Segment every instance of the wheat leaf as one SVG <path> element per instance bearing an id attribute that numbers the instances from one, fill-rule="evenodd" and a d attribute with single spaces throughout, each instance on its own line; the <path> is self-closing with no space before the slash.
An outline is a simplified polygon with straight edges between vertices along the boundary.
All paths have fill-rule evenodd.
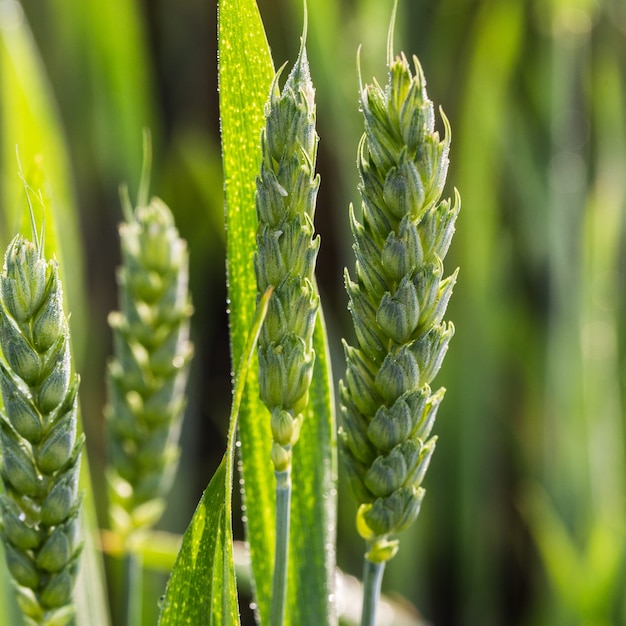
<path id="1" fill-rule="evenodd" d="M 222 0 L 219 5 L 220 103 L 225 184 L 230 321 L 232 361 L 238 363 L 255 303 L 255 279 L 253 267 L 257 221 L 255 207 L 255 182 L 260 160 L 260 133 L 264 123 L 264 108 L 274 74 L 272 61 L 257 6 L 253 0 Z M 314 342 L 317 355 L 312 384 L 309 414 L 304 421 L 301 439 L 294 452 L 294 460 L 290 572 L 287 623 L 306 625 L 334 623 L 333 605 L 329 600 L 334 584 L 334 546 L 335 501 L 334 419 L 324 325 L 320 318 L 316 327 Z M 270 458 L 272 440 L 269 413 L 259 400 L 255 361 L 252 366 L 240 414 L 239 438 L 244 482 L 248 540 L 254 579 L 255 599 L 260 623 L 269 624 L 270 603 L 275 529 L 274 473 Z"/>

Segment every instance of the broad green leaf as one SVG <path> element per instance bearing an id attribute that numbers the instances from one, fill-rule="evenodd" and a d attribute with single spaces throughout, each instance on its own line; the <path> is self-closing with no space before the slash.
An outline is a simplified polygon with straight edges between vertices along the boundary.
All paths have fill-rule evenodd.
<path id="1" fill-rule="evenodd" d="M 230 307 L 230 331 L 233 364 L 239 362 L 255 308 L 256 284 L 252 268 L 256 246 L 255 239 L 257 223 L 254 200 L 255 196 L 255 180 L 260 162 L 260 134 L 264 121 L 264 108 L 274 73 L 272 61 L 255 0 L 219 0 L 219 70 L 223 168 L 226 200 L 227 261 Z M 257 405 L 258 385 L 249 382 L 246 395 Z"/>
<path id="2" fill-rule="evenodd" d="M 254 0 L 221 0 L 219 4 L 220 105 L 226 200 L 226 216 L 231 346 L 232 362 L 238 362 L 255 303 L 256 291 L 253 264 L 257 221 L 254 200 L 255 182 L 260 160 L 259 136 L 264 122 L 263 112 L 273 74 L 273 66 L 258 9 Z M 288 611 L 287 623 L 302 625 L 335 623 L 333 604 L 329 601 L 334 585 L 334 544 L 336 499 L 335 478 L 334 414 L 323 320 L 320 315 L 314 339 L 317 354 L 310 408 L 298 443 L 294 450 Z M 239 431 L 247 525 L 247 536 L 251 558 L 258 615 L 262 624 L 269 624 L 275 529 L 275 478 L 270 458 L 271 440 L 269 414 L 259 399 L 255 360 L 248 382 L 241 410 Z"/>

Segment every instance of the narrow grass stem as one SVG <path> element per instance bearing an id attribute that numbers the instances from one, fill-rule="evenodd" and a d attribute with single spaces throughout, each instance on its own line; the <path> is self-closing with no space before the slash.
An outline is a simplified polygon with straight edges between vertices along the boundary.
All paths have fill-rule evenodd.
<path id="1" fill-rule="evenodd" d="M 276 532 L 275 555 L 270 622 L 272 626 L 282 626 L 284 621 L 287 591 L 287 583 L 289 548 L 290 511 L 291 491 L 291 467 L 289 466 L 285 471 L 275 472 L 276 480 Z"/>
<path id="2" fill-rule="evenodd" d="M 361 626 L 375 626 L 376 611 L 380 596 L 382 580 L 386 561 L 378 562 L 373 562 L 366 556 L 364 560 L 363 591 L 363 601 L 361 621 Z"/>
<path id="3" fill-rule="evenodd" d="M 126 599 L 127 621 L 127 626 L 140 626 L 143 622 L 142 607 L 143 593 L 143 560 L 140 553 L 133 551 L 129 551 L 126 556 L 125 561 L 125 568 L 127 580 L 127 594 Z"/>

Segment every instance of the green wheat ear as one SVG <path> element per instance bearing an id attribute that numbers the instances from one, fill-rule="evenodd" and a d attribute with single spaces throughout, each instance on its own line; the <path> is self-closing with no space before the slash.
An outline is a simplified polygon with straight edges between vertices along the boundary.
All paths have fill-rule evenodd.
<path id="1" fill-rule="evenodd" d="M 256 203 L 258 222 L 255 267 L 259 299 L 271 285 L 274 289 L 259 339 L 259 379 L 261 399 L 271 412 L 271 426 L 274 442 L 272 459 L 277 472 L 285 471 L 291 464 L 291 449 L 298 439 L 303 411 L 307 404 L 314 362 L 312 339 L 320 299 L 313 282 L 320 237 L 314 237 L 313 220 L 319 180 L 315 173 L 315 165 L 318 139 L 315 129 L 315 103 L 303 35 L 301 52 L 281 92 L 278 85 L 281 71 L 275 76 L 266 110 L 266 124 L 261 137 L 262 159 L 257 185 Z"/>
<path id="2" fill-rule="evenodd" d="M 114 357 L 109 364 L 108 375 L 109 403 L 105 410 L 108 439 L 109 462 L 110 510 L 113 528 L 125 536 L 153 525 L 164 511 L 164 498 L 170 487 L 176 470 L 179 453 L 178 440 L 185 403 L 185 387 L 193 349 L 188 337 L 192 308 L 188 291 L 188 252 L 186 243 L 179 235 L 170 209 L 159 199 L 147 200 L 147 166 L 144 170 L 138 206 L 133 210 L 126 196 L 124 204 L 126 221 L 120 226 L 122 265 L 118 272 L 120 311 L 111 314 L 108 319 L 114 333 Z"/>
<path id="3" fill-rule="evenodd" d="M 359 505 L 356 527 L 368 543 L 370 561 L 383 563 L 395 554 L 398 542 L 389 538 L 409 526 L 418 515 L 425 490 L 420 486 L 435 446 L 435 437 L 428 438 L 445 389 L 432 392 L 430 383 L 438 372 L 454 330 L 452 324 L 442 321 L 458 273 L 444 279 L 442 263 L 449 246 L 460 205 L 457 193 L 455 204 L 440 199 L 447 173 L 451 127 L 442 112 L 445 134 L 443 141 L 434 129 L 433 103 L 427 98 L 424 75 L 416 57 L 414 74 L 404 54 L 389 60 L 388 84 L 383 88 L 376 82 L 361 89 L 361 104 L 366 128 L 359 147 L 358 160 L 363 214 L 361 222 L 350 209 L 356 261 L 354 282 L 346 271 L 346 286 L 358 347 L 345 346 L 347 365 L 345 380 L 340 383 L 342 410 L 341 450 L 349 482 Z"/>
<path id="4" fill-rule="evenodd" d="M 78 476 L 84 436 L 76 434 L 78 376 L 72 372 L 68 322 L 63 310 L 63 295 L 56 261 L 44 259 L 41 240 L 33 243 L 17 235 L 6 250 L 0 281 L 0 344 L 4 358 L 0 363 L 0 382 L 4 406 L 0 419 L 1 477 L 5 493 L 0 495 L 1 533 L 9 571 L 17 588 L 18 600 L 27 624 L 45 626 L 62 626 L 72 621 L 74 612 L 72 597 L 81 546 L 78 536 L 80 500 L 78 493 Z"/>
<path id="5" fill-rule="evenodd" d="M 258 223 L 256 239 L 255 272 L 259 299 L 272 286 L 273 291 L 258 342 L 259 380 L 260 398 L 271 413 L 270 423 L 273 440 L 271 455 L 276 477 L 276 537 L 270 622 L 275 626 L 284 624 L 288 577 L 288 552 L 290 515 L 292 447 L 298 442 L 304 411 L 307 405 L 315 358 L 312 340 L 319 304 L 314 275 L 320 237 L 314 237 L 313 221 L 319 181 L 315 168 L 318 139 L 315 128 L 315 101 L 305 47 L 307 22 L 305 2 L 304 30 L 299 54 L 282 90 L 278 87 L 282 68 L 274 78 L 265 112 L 265 126 L 261 135 L 261 165 L 257 183 L 256 204 Z"/>

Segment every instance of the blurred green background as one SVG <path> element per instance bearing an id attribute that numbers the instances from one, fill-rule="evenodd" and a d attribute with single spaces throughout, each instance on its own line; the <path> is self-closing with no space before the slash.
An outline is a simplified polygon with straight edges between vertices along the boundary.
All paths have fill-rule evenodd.
<path id="1" fill-rule="evenodd" d="M 626 270 L 626 4 L 621 0 L 400 0 L 395 49 L 419 56 L 427 78 L 429 96 L 450 118 L 453 134 L 448 196 L 456 185 L 464 202 L 446 267 L 462 269 L 448 315 L 458 329 L 437 382 L 448 389 L 435 429 L 440 438 L 425 484 L 428 492 L 417 524 L 401 537 L 401 552 L 387 567 L 383 590 L 403 595 L 435 626 L 568 625 L 604 626 L 626 624 L 626 443 L 625 432 Z M 103 372 L 112 344 L 105 316 L 116 307 L 117 223 L 122 219 L 117 188 L 126 181 L 135 194 L 139 179 L 143 127 L 151 128 L 154 147 L 153 191 L 171 207 L 190 248 L 196 355 L 191 379 L 180 472 L 162 528 L 182 533 L 224 449 L 230 398 L 217 72 L 216 0 L 63 0 L 23 0 L 0 0 L 0 241 L 3 250 L 24 216 L 21 183 L 16 175 L 15 145 L 27 174 L 40 167 L 56 214 L 55 234 L 64 243 L 64 268 L 82 380 L 81 401 L 93 480 L 103 493 Z M 352 334 L 341 277 L 344 266 L 353 266 L 347 205 L 357 201 L 356 150 L 361 130 L 355 53 L 360 44 L 363 79 L 385 81 L 385 45 L 392 0 L 310 0 L 308 45 L 312 77 L 317 89 L 320 187 L 316 225 L 323 239 L 317 271 L 332 345 L 335 378 L 342 377 L 344 365 L 339 339 Z M 302 25 L 301 0 L 258 0 L 276 66 L 295 59 Z M 364 546 L 353 530 L 354 506 L 340 494 L 338 564 L 359 577 Z M 152 623 L 165 578 L 155 574 L 147 600 L 146 623 Z M 96 502 L 104 525 L 103 502 Z"/>

